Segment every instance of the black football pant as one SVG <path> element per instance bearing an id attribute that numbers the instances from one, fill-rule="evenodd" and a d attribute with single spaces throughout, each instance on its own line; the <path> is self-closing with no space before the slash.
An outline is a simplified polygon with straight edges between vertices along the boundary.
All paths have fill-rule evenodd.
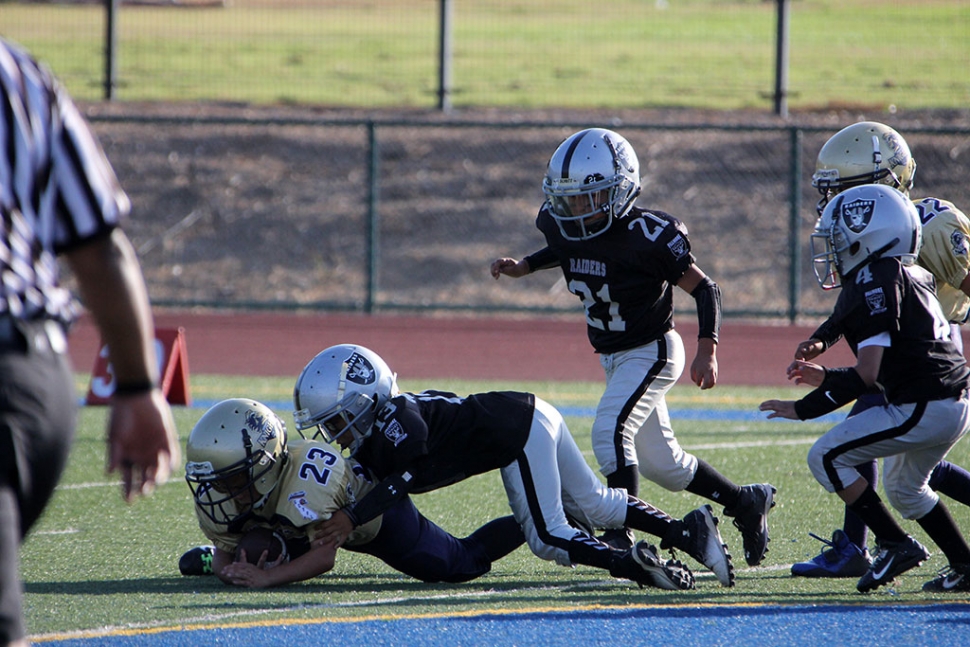
<path id="1" fill-rule="evenodd" d="M 26 633 L 22 607 L 22 591 L 19 576 L 19 551 L 21 542 L 42 513 L 52 494 L 64 468 L 75 432 L 77 397 L 68 355 L 52 352 L 43 324 L 24 325 L 22 334 L 12 327 L 9 319 L 0 318 L 0 645 L 24 638 Z"/>

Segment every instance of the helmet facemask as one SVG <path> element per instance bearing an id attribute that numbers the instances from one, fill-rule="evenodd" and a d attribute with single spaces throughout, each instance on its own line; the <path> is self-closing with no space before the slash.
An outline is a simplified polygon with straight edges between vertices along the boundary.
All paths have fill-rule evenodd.
<path id="1" fill-rule="evenodd" d="M 358 393 L 348 393 L 333 407 L 312 418 L 306 417 L 297 421 L 298 428 L 305 429 L 315 425 L 316 429 L 313 438 L 321 437 L 327 442 L 349 450 L 352 455 L 370 433 L 376 413 L 376 401 L 367 395 Z M 294 413 L 294 417 L 307 413 L 305 409 Z"/>

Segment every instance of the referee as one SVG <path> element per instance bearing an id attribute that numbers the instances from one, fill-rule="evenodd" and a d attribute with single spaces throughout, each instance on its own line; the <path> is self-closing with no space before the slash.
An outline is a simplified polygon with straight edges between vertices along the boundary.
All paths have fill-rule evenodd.
<path id="1" fill-rule="evenodd" d="M 111 404 L 107 435 L 109 472 L 120 471 L 124 498 L 130 501 L 166 480 L 180 459 L 178 441 L 171 411 L 157 384 L 158 372 L 154 350 L 154 325 L 145 283 L 131 243 L 118 226 L 129 210 L 129 202 L 101 148 L 63 87 L 21 48 L 0 38 L 0 313 L 0 645 L 27 645 L 19 567 L 19 545 L 47 504 L 62 473 L 75 432 L 77 395 L 66 349 L 65 329 L 76 313 L 71 295 L 59 285 L 56 255 L 63 255 L 76 279 L 85 308 L 91 313 L 108 347 L 117 385 Z"/>

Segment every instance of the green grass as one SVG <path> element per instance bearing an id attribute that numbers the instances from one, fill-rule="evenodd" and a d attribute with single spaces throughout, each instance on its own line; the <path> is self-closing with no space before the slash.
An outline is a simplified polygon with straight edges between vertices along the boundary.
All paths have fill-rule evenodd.
<path id="1" fill-rule="evenodd" d="M 594 5 L 578 0 L 455 2 L 453 17 L 453 102 L 455 106 L 612 108 L 681 107 L 724 109 L 771 108 L 774 82 L 776 3 L 751 0 L 692 0 L 663 3 L 640 0 L 618 0 Z M 372 107 L 429 107 L 437 105 L 438 0 L 404 0 L 392 3 L 353 3 L 330 1 L 272 3 L 256 0 L 236 0 L 227 8 L 122 7 L 119 19 L 118 99 L 172 101 L 214 100 Z M 964 73 L 970 58 L 970 10 L 962 0 L 924 0 L 907 4 L 892 0 L 800 0 L 790 4 L 789 107 L 962 108 L 970 101 L 970 78 Z M 51 65 L 78 99 L 97 100 L 103 96 L 102 42 L 104 10 L 98 6 L 3 3 L 3 35 L 22 42 Z"/>
<path id="2" fill-rule="evenodd" d="M 613 580 L 592 568 L 568 569 L 537 559 L 524 546 L 496 564 L 490 575 L 462 585 L 427 585 L 398 574 L 375 559 L 341 551 L 333 572 L 313 580 L 267 591 L 231 589 L 213 578 L 180 577 L 176 561 L 183 551 L 206 541 L 196 525 L 189 491 L 180 471 L 152 497 L 129 506 L 122 502 L 116 485 L 103 474 L 105 408 L 84 408 L 72 460 L 50 507 L 21 550 L 28 626 L 35 638 L 78 631 L 175 626 L 214 622 L 270 622 L 282 619 L 343 618 L 537 609 L 654 604 L 875 604 L 926 601 L 933 598 L 918 590 L 945 563 L 937 548 L 928 564 L 900 578 L 899 589 L 862 596 L 855 593 L 854 581 L 796 580 L 787 574 L 790 563 L 815 555 L 821 546 L 806 533 L 828 534 L 841 523 L 842 506 L 815 482 L 804 463 L 809 445 L 827 426 L 809 423 L 732 423 L 674 420 L 680 442 L 737 482 L 770 482 L 778 486 L 777 506 L 770 517 L 772 541 L 764 566 L 752 570 L 744 565 L 738 532 L 725 519 L 721 530 L 736 558 L 738 582 L 734 589 L 722 589 L 708 572 L 699 573 L 696 591 L 677 593 L 641 590 L 631 583 Z M 421 512 L 458 536 L 465 535 L 489 519 L 509 513 L 498 473 L 489 473 L 438 491 L 414 497 Z M 496 388 L 529 389 L 562 407 L 594 407 L 602 387 L 597 383 L 535 383 L 443 382 L 429 383 L 402 382 L 404 389 L 443 388 L 465 393 Z M 256 379 L 193 375 L 192 394 L 198 401 L 244 395 L 271 402 L 289 402 L 292 380 L 278 378 Z M 789 389 L 719 388 L 705 393 L 678 385 L 669 398 L 670 409 L 713 408 L 752 410 L 766 397 L 791 397 L 802 391 Z M 690 493 L 668 493 L 643 480 L 640 495 L 677 517 L 703 503 Z M 589 418 L 567 418 L 577 442 L 594 464 L 589 448 Z M 183 441 L 203 410 L 176 407 L 175 414 Z M 954 504 L 950 507 L 962 529 L 970 529 L 970 510 Z M 967 465 L 970 454 L 964 442 L 950 454 L 955 462 Z M 929 541 L 914 522 L 904 522 L 905 528 L 924 541 Z M 87 388 L 86 376 L 78 377 L 79 393 Z M 288 409 L 279 414 L 292 425 Z"/>

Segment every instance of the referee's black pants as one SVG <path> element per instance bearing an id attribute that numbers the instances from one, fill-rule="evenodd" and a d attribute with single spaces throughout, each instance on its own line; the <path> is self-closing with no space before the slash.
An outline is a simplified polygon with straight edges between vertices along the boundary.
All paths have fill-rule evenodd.
<path id="1" fill-rule="evenodd" d="M 0 644 L 24 638 L 26 634 L 22 604 L 22 591 L 19 575 L 19 548 L 23 539 L 44 510 L 64 469 L 75 433 L 77 400 L 71 366 L 61 336 L 51 335 L 54 322 L 14 323 L 8 318 L 0 317 Z"/>

